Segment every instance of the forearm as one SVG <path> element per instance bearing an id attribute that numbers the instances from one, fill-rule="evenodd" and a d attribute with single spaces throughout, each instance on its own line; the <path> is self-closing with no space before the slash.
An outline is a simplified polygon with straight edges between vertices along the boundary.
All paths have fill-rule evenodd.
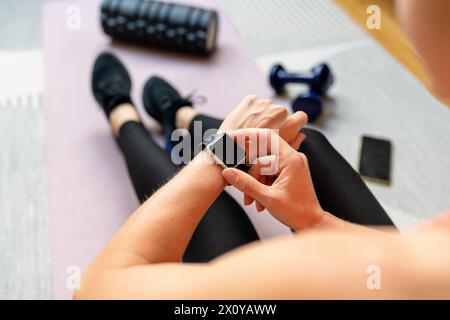
<path id="1" fill-rule="evenodd" d="M 449 274 L 450 256 L 444 252 L 449 240 L 448 232 L 406 237 L 395 232 L 377 233 L 318 231 L 311 230 L 293 238 L 282 238 L 259 245 L 246 246 L 213 261 L 214 272 L 209 283 L 216 294 L 210 294 L 211 299 L 331 299 L 398 299 L 449 298 L 450 278 Z"/>
<path id="2" fill-rule="evenodd" d="M 207 164 L 201 161 L 202 152 L 172 179 L 151 197 L 131 216 L 114 237 L 102 254 L 103 259 L 112 261 L 116 264 L 123 266 L 133 265 L 142 262 L 146 263 L 179 262 L 193 233 L 206 211 L 225 187 L 225 183 L 221 175 L 221 168 L 214 164 Z"/>

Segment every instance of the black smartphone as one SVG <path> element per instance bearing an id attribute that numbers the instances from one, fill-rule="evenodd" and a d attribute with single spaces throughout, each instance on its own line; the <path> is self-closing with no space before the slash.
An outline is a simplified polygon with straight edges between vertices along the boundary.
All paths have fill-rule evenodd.
<path id="1" fill-rule="evenodd" d="M 361 176 L 370 179 L 387 184 L 390 184 L 391 178 L 391 165 L 392 145 L 390 141 L 373 137 L 363 136 L 362 139 L 362 144 L 359 167 L 359 172 Z"/>

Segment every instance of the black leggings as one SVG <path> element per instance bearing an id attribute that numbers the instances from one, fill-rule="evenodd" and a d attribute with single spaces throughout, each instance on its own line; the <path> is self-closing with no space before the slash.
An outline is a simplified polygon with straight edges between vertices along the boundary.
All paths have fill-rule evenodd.
<path id="1" fill-rule="evenodd" d="M 313 182 L 320 203 L 323 209 L 347 221 L 365 225 L 394 225 L 389 217 L 358 175 L 321 133 L 315 130 L 305 128 L 301 130 L 307 136 L 299 151 L 308 157 Z M 208 210 L 195 231 L 183 258 L 184 262 L 206 262 L 242 245 L 259 239 L 255 229 L 241 206 L 229 195 L 224 190 Z M 166 151 L 157 145 L 146 128 L 139 122 L 131 121 L 124 124 L 120 129 L 118 142 L 125 158 L 131 180 L 138 197 L 141 202 L 145 201 L 149 196 L 172 177 L 181 167 L 174 164 Z M 222 121 L 205 115 L 197 115 L 192 122 L 189 131 L 192 137 L 194 133 L 193 126 L 194 121 L 202 121 L 202 131 L 219 127 Z"/>

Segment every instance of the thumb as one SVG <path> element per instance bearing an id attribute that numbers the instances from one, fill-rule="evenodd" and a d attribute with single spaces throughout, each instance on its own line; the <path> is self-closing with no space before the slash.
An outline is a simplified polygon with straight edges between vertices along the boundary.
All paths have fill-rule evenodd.
<path id="1" fill-rule="evenodd" d="M 240 170 L 232 168 L 228 168 L 223 170 L 222 174 L 224 178 L 227 182 L 235 187 L 245 194 L 250 196 L 259 202 L 264 205 L 264 195 L 266 192 L 268 187 L 258 181 L 250 175 Z"/>

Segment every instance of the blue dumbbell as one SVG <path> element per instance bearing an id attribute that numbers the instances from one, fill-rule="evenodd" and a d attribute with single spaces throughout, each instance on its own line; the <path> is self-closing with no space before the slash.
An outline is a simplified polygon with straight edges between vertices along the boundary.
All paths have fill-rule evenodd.
<path id="1" fill-rule="evenodd" d="M 270 83 L 273 89 L 280 95 L 284 90 L 284 86 L 288 83 L 303 83 L 309 86 L 309 92 L 300 94 L 292 103 L 292 109 L 295 111 L 304 111 L 308 116 L 310 122 L 312 122 L 319 117 L 323 109 L 321 98 L 321 96 L 325 95 L 334 82 L 334 78 L 330 68 L 324 62 L 313 67 L 310 74 L 297 74 L 287 73 L 283 67 L 279 64 L 274 65 L 271 70 L 270 77 Z"/>
<path id="2" fill-rule="evenodd" d="M 310 74 L 303 74 L 289 73 L 285 70 L 283 66 L 279 64 L 274 65 L 271 70 L 269 80 L 270 84 L 277 94 L 281 94 L 284 90 L 285 85 L 289 83 L 303 83 L 309 86 L 311 90 L 320 95 L 325 95 L 333 83 L 334 79 L 333 75 L 330 69 L 326 63 L 322 63 L 315 66 L 311 69 Z"/>
<path id="3" fill-rule="evenodd" d="M 322 113 L 323 109 L 323 105 L 320 96 L 312 90 L 307 93 L 298 95 L 297 98 L 292 101 L 291 105 L 294 112 L 301 111 L 305 112 L 308 116 L 308 122 L 314 122 Z"/>

